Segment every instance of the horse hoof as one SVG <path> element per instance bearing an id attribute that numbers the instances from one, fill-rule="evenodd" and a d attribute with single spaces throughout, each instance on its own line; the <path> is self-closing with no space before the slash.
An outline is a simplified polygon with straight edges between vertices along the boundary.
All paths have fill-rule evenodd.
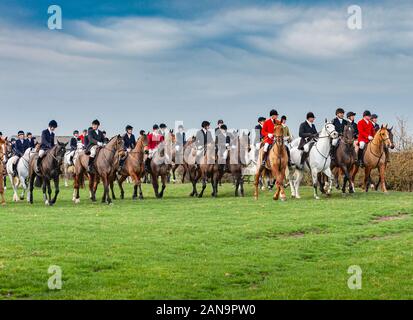
<path id="1" fill-rule="evenodd" d="M 24 196 L 22 197 L 21 195 L 20 200 L 24 201 L 22 200 L 24 200 Z"/>
<path id="2" fill-rule="evenodd" d="M 75 204 L 79 204 L 80 203 L 80 199 L 75 199 L 75 202 L 74 200 Z"/>
<path id="3" fill-rule="evenodd" d="M 287 201 L 286 197 L 282 197 L 281 200 L 282 202 L 286 202 Z"/>
<path id="4" fill-rule="evenodd" d="M 137 199 L 137 197 L 135 196 L 131 198 L 133 199 L 132 200 L 136 201 Z"/>
<path id="5" fill-rule="evenodd" d="M 45 202 L 45 205 L 50 205 L 49 201 L 47 199 Z"/>
<path id="6" fill-rule="evenodd" d="M 315 196 L 315 200 L 320 200 L 320 197 L 317 196 L 316 198 Z"/>

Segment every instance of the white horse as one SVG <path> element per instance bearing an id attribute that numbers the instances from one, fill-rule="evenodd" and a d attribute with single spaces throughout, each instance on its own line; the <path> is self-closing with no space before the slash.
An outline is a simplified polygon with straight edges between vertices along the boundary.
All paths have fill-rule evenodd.
<path id="1" fill-rule="evenodd" d="M 332 123 L 326 121 L 326 122 L 310 152 L 308 160 L 302 166 L 301 163 L 302 151 L 298 149 L 300 138 L 293 141 L 291 145 L 291 161 L 295 168 L 296 169 L 290 172 L 289 177 L 292 197 L 297 199 L 301 198 L 299 192 L 300 184 L 303 178 L 304 171 L 308 171 L 311 173 L 314 190 L 314 198 L 318 200 L 319 199 L 318 192 L 318 173 L 324 173 L 328 178 L 328 189 L 327 194 L 330 195 L 331 193 L 333 182 L 333 175 L 330 168 L 331 162 L 330 152 L 331 146 L 337 143 L 339 135 Z M 308 151 L 310 142 L 304 148 L 307 153 Z"/>
<path id="2" fill-rule="evenodd" d="M 14 192 L 13 197 L 13 202 L 17 202 L 20 200 L 24 200 L 25 194 L 28 188 L 27 183 L 27 179 L 29 175 L 29 164 L 32 157 L 36 152 L 34 148 L 28 148 L 20 159 L 17 165 L 17 178 L 13 174 L 13 160 L 11 157 L 7 162 L 6 167 L 7 175 L 8 175 Z M 23 189 L 19 199 L 18 192 L 18 188 L 20 184 Z M 29 197 L 27 200 L 29 201 Z"/>
<path id="3" fill-rule="evenodd" d="M 69 187 L 68 180 L 69 180 L 71 175 L 70 171 L 70 167 L 74 166 L 78 157 L 80 152 L 84 150 L 85 148 L 82 142 L 78 140 L 77 145 L 77 149 L 73 151 L 67 151 L 65 154 L 63 162 L 64 175 L 64 179 L 65 187 Z"/>

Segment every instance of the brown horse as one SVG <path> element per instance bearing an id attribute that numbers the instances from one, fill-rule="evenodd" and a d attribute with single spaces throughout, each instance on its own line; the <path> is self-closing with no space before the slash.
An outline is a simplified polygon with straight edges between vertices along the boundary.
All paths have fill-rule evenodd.
<path id="1" fill-rule="evenodd" d="M 376 134 L 373 140 L 368 144 L 364 153 L 364 159 L 365 171 L 364 184 L 363 189 L 368 192 L 371 182 L 371 174 L 372 170 L 377 169 L 379 170 L 381 187 L 383 192 L 387 193 L 386 183 L 385 178 L 385 173 L 387 165 L 386 160 L 386 148 L 391 148 L 391 143 L 388 130 L 387 125 L 382 127 Z M 353 178 L 357 174 L 358 168 L 357 166 L 353 173 Z"/>
<path id="2" fill-rule="evenodd" d="M 183 158 L 184 156 L 182 167 L 183 165 L 184 170 L 188 175 L 190 181 L 192 185 L 192 191 L 190 194 L 191 197 L 197 196 L 199 195 L 197 191 L 196 185 L 199 180 L 201 175 L 200 173 L 199 166 L 195 164 L 195 158 L 196 148 L 194 144 L 195 140 L 194 136 L 186 142 L 183 148 Z"/>
<path id="3" fill-rule="evenodd" d="M 0 189 L 1 205 L 5 205 L 4 190 L 5 192 L 4 185 L 4 170 L 5 172 L 4 162 L 6 154 L 7 137 L 6 139 L 0 138 Z"/>
<path id="4" fill-rule="evenodd" d="M 32 205 L 33 203 L 33 192 L 36 178 L 42 181 L 42 186 L 43 196 L 45 204 L 51 206 L 56 203 L 57 197 L 60 191 L 59 184 L 59 180 L 64 156 L 66 151 L 66 147 L 67 143 L 62 143 L 58 142 L 55 146 L 47 152 L 41 162 L 39 170 L 39 175 L 37 175 L 35 170 L 38 157 L 38 155 L 31 158 L 29 165 L 29 182 L 30 180 L 29 189 L 29 200 Z M 55 189 L 55 193 L 53 199 L 51 196 L 52 193 L 51 184 L 52 179 L 53 180 Z"/>
<path id="5" fill-rule="evenodd" d="M 134 183 L 134 187 L 133 200 L 137 200 L 137 191 L 139 188 L 139 199 L 143 199 L 143 195 L 141 186 L 142 182 L 141 180 L 144 176 L 145 172 L 144 164 L 145 160 L 145 148 L 148 144 L 148 140 L 146 135 L 141 135 L 138 140 L 134 149 L 128 153 L 126 158 L 122 169 L 118 177 L 118 182 L 121 193 L 120 197 L 124 200 L 124 195 L 123 182 L 130 176 Z"/>
<path id="6" fill-rule="evenodd" d="M 343 194 L 347 193 L 346 192 L 346 187 L 349 182 L 349 192 L 354 194 L 354 181 L 352 177 L 351 173 L 356 163 L 357 158 L 354 143 L 355 140 L 354 135 L 354 128 L 350 125 L 346 125 L 344 129 L 343 134 L 339 141 L 339 146 L 337 147 L 335 160 L 332 162 L 331 167 L 335 173 L 335 177 L 337 185 L 339 185 L 339 177 L 341 172 L 344 176 L 342 190 Z"/>
<path id="7" fill-rule="evenodd" d="M 101 179 L 104 186 L 104 191 L 102 199 L 102 203 L 112 204 L 112 201 L 109 194 L 109 187 L 114 181 L 119 164 L 119 160 L 125 153 L 123 145 L 124 143 L 121 135 L 117 135 L 110 139 L 107 145 L 99 149 L 94 161 L 94 171 L 88 174 L 89 180 L 90 199 L 94 202 L 96 201 L 96 193 L 98 184 Z M 73 200 L 76 204 L 80 202 L 79 189 L 82 183 L 88 168 L 89 155 L 84 152 L 81 152 L 75 166 L 74 189 Z"/>
<path id="8" fill-rule="evenodd" d="M 284 186 L 284 181 L 286 177 L 286 172 L 288 165 L 288 156 L 285 144 L 284 143 L 284 130 L 282 124 L 276 124 L 274 128 L 274 139 L 275 141 L 272 147 L 269 151 L 268 158 L 265 166 L 259 165 L 255 178 L 254 184 L 255 188 L 254 196 L 256 200 L 258 199 L 259 189 L 259 181 L 263 171 L 266 170 L 271 171 L 272 175 L 276 181 L 276 190 L 273 199 L 278 200 L 281 194 L 281 200 L 284 201 L 286 200 L 286 196 Z M 263 150 L 261 147 L 260 151 L 258 164 L 262 164 Z"/>

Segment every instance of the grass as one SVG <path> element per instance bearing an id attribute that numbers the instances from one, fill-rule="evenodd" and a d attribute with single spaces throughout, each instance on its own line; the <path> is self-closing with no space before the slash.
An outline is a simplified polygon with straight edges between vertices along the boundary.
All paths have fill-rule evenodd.
<path id="1" fill-rule="evenodd" d="M 71 188 L 63 189 L 55 207 L 44 207 L 39 189 L 35 193 L 35 204 L 31 206 L 24 202 L 11 203 L 11 191 L 7 190 L 8 205 L 0 208 L 0 299 L 413 299 L 413 195 L 409 193 L 358 193 L 352 196 L 343 197 L 337 192 L 331 197 L 316 201 L 312 199 L 312 189 L 303 188 L 303 199 L 284 203 L 272 201 L 270 192 L 261 192 L 259 201 L 253 201 L 251 185 L 246 186 L 247 196 L 241 199 L 234 198 L 232 185 L 223 185 L 218 199 L 209 198 L 210 186 L 204 199 L 189 198 L 190 185 L 168 185 L 165 200 L 155 200 L 150 186 L 144 187 L 145 201 L 131 201 L 131 187 L 126 188 L 128 199 L 115 201 L 113 206 L 89 202 L 86 191 L 81 194 L 82 202 L 76 206 L 71 202 Z M 47 285 L 49 265 L 61 266 L 63 274 L 63 290 L 49 290 Z M 363 269 L 362 290 L 349 290 L 347 269 L 354 264 Z"/>

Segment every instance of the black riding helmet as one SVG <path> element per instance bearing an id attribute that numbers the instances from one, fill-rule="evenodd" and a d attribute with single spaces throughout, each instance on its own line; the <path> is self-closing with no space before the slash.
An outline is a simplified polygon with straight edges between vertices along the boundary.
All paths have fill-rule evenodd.
<path id="1" fill-rule="evenodd" d="M 20 135 L 24 135 L 24 131 L 20 130 L 19 132 L 18 130 L 18 137 Z"/>
<path id="2" fill-rule="evenodd" d="M 258 122 L 266 121 L 266 118 L 262 117 L 259 117 L 258 120 Z"/>
<path id="3" fill-rule="evenodd" d="M 97 119 L 93 121 L 92 124 L 93 125 L 101 126 L 100 125 L 99 119 L 98 121 Z"/>
<path id="4" fill-rule="evenodd" d="M 287 120 L 287 116 L 283 115 L 281 118 L 281 121 L 285 120 L 286 122 Z"/>
<path id="5" fill-rule="evenodd" d="M 162 123 L 161 123 L 159 127 L 159 128 L 163 129 L 167 128 L 166 124 Z"/>
<path id="6" fill-rule="evenodd" d="M 227 130 L 227 126 L 224 124 L 223 123 L 220 127 L 220 129 L 227 131 L 225 130 Z"/>
<path id="7" fill-rule="evenodd" d="M 131 125 L 127 125 L 125 128 L 126 131 L 131 130 L 133 130 L 133 127 Z"/>
<path id="8" fill-rule="evenodd" d="M 371 116 L 371 112 L 367 110 L 365 112 L 364 110 L 363 117 L 367 116 Z"/>
<path id="9" fill-rule="evenodd" d="M 307 120 L 311 118 L 315 118 L 315 116 L 313 112 L 308 112 L 306 118 Z"/>
<path id="10" fill-rule="evenodd" d="M 275 115 L 278 116 L 279 115 L 277 111 L 278 110 L 272 109 L 270 112 L 270 117 Z"/>
<path id="11" fill-rule="evenodd" d="M 79 131 L 78 130 L 74 130 L 73 133 L 73 135 L 78 134 L 79 134 Z"/>
<path id="12" fill-rule="evenodd" d="M 206 127 L 210 126 L 210 122 L 206 121 L 203 121 L 201 125 L 202 128 L 206 128 Z"/>
<path id="13" fill-rule="evenodd" d="M 153 130 L 155 130 L 159 129 L 159 127 L 156 123 L 154 126 L 153 124 Z"/>
<path id="14" fill-rule="evenodd" d="M 355 115 L 357 114 L 351 111 L 347 113 L 347 118 L 349 118 L 353 116 L 357 116 Z"/>
<path id="15" fill-rule="evenodd" d="M 338 108 L 336 111 L 336 115 L 341 114 L 339 113 L 343 113 L 344 115 L 345 112 L 343 108 Z"/>
<path id="16" fill-rule="evenodd" d="M 57 122 L 55 120 L 51 120 L 49 123 L 49 127 L 53 128 L 57 128 L 58 126 Z"/>

